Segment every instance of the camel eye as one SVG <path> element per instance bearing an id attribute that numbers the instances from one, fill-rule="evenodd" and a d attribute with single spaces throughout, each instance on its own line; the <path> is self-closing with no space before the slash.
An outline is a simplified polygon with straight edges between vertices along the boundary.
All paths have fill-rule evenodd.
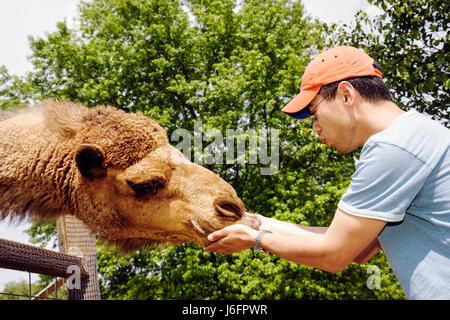
<path id="1" fill-rule="evenodd" d="M 154 178 L 152 180 L 140 183 L 134 183 L 131 181 L 127 180 L 127 183 L 130 187 L 135 193 L 138 198 L 139 198 L 143 197 L 147 195 L 156 195 L 158 191 L 165 188 L 167 184 L 167 183 L 164 179 L 160 178 Z"/>

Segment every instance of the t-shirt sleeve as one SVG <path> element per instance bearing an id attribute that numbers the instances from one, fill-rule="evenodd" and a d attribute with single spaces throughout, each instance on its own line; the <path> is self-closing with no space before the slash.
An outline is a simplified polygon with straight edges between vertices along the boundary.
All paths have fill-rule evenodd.
<path id="1" fill-rule="evenodd" d="M 381 220 L 389 222 L 395 222 L 403 220 L 406 211 L 422 188 L 431 172 L 430 168 L 426 163 L 410 153 L 399 147 L 388 143 L 377 142 L 373 142 L 363 148 L 360 159 L 355 166 L 356 168 L 355 172 L 352 176 L 352 182 L 339 203 L 338 208 L 345 212 L 353 215 Z"/>

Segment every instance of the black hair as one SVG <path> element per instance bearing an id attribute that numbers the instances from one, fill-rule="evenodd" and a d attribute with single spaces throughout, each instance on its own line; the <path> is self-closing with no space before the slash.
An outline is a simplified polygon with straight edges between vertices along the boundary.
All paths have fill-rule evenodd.
<path id="1" fill-rule="evenodd" d="M 327 100 L 329 101 L 334 99 L 336 95 L 338 85 L 342 81 L 346 81 L 350 83 L 359 93 L 362 97 L 368 100 L 373 102 L 381 100 L 385 100 L 394 101 L 390 93 L 383 80 L 376 76 L 362 76 L 360 77 L 354 77 L 341 80 L 327 84 L 322 86 L 318 93 Z M 382 72 L 381 66 L 376 62 L 372 65 L 381 72 Z"/>

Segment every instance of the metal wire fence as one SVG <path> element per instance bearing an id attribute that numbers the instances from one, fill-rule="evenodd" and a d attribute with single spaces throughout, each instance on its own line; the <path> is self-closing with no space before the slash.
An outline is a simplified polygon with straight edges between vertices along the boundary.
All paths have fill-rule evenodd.
<path id="1" fill-rule="evenodd" d="M 26 294 L 14 292 L 10 292 L 0 291 L 0 297 L 4 300 L 58 300 L 67 299 L 68 291 L 67 293 L 67 288 L 65 285 L 65 279 L 56 277 L 50 282 L 50 284 L 43 289 L 37 292 L 32 287 L 31 272 L 28 272 L 28 293 Z M 4 299 L 5 295 L 7 297 L 11 297 L 11 299 Z M 54 294 L 54 297 L 50 296 Z M 17 297 L 19 299 L 13 299 Z M 6 288 L 2 289 L 5 290 Z"/>

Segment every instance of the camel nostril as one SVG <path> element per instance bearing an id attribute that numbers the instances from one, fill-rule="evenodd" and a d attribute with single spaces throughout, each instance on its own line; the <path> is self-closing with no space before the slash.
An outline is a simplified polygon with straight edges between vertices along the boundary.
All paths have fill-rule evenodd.
<path id="1" fill-rule="evenodd" d="M 239 215 L 239 210 L 234 206 L 230 204 L 225 204 L 220 207 L 226 212 L 231 212 L 235 214 L 235 215 Z"/>
<path id="2" fill-rule="evenodd" d="M 239 218 L 242 216 L 243 212 L 239 205 L 227 200 L 216 200 L 214 206 L 218 213 L 223 216 Z"/>

